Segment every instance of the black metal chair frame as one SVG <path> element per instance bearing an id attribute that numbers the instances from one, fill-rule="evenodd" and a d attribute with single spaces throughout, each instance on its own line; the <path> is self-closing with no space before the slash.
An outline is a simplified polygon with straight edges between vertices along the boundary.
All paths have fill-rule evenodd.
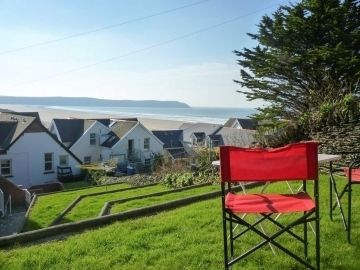
<path id="1" fill-rule="evenodd" d="M 297 219 L 286 225 L 281 224 L 271 216 L 279 213 L 264 214 L 260 214 L 262 217 L 253 224 L 249 223 L 225 207 L 225 199 L 227 192 L 232 192 L 231 182 L 221 182 L 222 199 L 223 225 L 224 251 L 225 270 L 229 269 L 235 263 L 251 254 L 268 243 L 273 245 L 309 269 L 318 270 L 320 269 L 320 229 L 319 206 L 319 185 L 318 180 L 314 180 L 314 189 L 315 209 L 311 211 L 305 212 Z M 235 258 L 234 256 L 234 246 L 235 240 L 239 239 L 242 235 L 250 230 L 264 239 L 264 240 Z M 276 241 L 276 238 L 284 233 L 287 233 L 304 245 L 304 258 L 302 258 L 291 251 Z M 308 228 L 307 223 L 311 222 L 315 221 L 315 234 L 316 266 L 314 266 L 309 262 L 308 255 Z M 269 236 L 255 227 L 261 223 L 261 222 L 266 220 L 277 226 L 280 230 Z M 292 227 L 303 224 L 303 237 L 300 236 L 291 231 Z M 235 234 L 234 223 L 246 227 L 243 231 Z M 306 192 L 306 181 L 303 181 L 303 191 Z M 229 237 L 227 230 L 227 222 L 229 222 Z"/>
<path id="2" fill-rule="evenodd" d="M 333 168 L 332 167 L 332 162 L 330 162 L 330 219 L 333 220 L 333 212 L 338 206 L 340 213 L 341 217 L 344 227 L 347 232 L 347 239 L 348 243 L 351 243 L 351 227 L 352 205 L 352 185 L 359 185 L 360 181 L 352 181 L 351 177 L 351 173 L 352 169 L 360 167 L 360 161 L 353 161 L 349 167 L 349 175 L 348 180 L 342 191 L 340 193 L 338 190 L 335 178 L 332 172 Z M 345 216 L 344 210 L 341 204 L 341 200 L 347 191 L 348 195 L 348 204 L 347 219 Z M 343 154 L 353 154 L 352 152 L 342 153 Z M 333 194 L 335 194 L 335 203 L 334 198 Z"/>

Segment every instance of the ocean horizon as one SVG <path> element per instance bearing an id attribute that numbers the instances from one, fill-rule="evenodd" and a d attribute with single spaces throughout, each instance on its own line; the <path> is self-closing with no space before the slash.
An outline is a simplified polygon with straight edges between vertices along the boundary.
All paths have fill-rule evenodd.
<path id="1" fill-rule="evenodd" d="M 111 114 L 121 117 L 130 117 L 145 118 L 167 120 L 171 120 L 187 122 L 203 122 L 208 123 L 223 124 L 230 118 L 248 118 L 253 114 L 257 112 L 257 110 L 253 108 L 231 108 L 209 107 L 172 108 L 137 107 L 99 107 L 71 106 L 33 106 L 36 107 L 41 107 L 45 108 L 75 111 Z"/>

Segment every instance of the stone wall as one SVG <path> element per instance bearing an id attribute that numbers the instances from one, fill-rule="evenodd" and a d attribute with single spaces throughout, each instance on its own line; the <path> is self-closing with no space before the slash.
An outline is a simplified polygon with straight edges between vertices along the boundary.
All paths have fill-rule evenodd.
<path id="1" fill-rule="evenodd" d="M 343 160 L 339 163 L 343 166 L 347 166 L 355 159 L 360 157 L 360 123 L 349 123 L 347 124 L 343 124 L 339 126 L 331 126 L 325 127 L 321 130 L 312 134 L 312 138 L 320 142 L 321 144 L 319 147 L 319 153 L 332 154 L 338 154 L 342 152 L 347 152 L 358 153 L 356 154 L 352 154 L 348 153 L 346 154 L 342 154 Z"/>

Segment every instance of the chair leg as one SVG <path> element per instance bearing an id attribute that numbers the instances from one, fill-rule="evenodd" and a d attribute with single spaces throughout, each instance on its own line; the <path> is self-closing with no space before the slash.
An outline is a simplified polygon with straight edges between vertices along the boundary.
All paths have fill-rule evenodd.
<path id="1" fill-rule="evenodd" d="M 234 247 L 233 232 L 233 223 L 232 221 L 228 222 L 230 223 L 230 229 L 229 227 L 230 231 L 230 256 L 233 257 L 234 255 Z"/>
<path id="2" fill-rule="evenodd" d="M 347 223 L 348 227 L 347 233 L 348 243 L 351 243 L 351 218 L 352 202 L 352 186 L 350 182 L 348 185 L 349 190 L 348 191 L 348 225 Z"/>
<path id="3" fill-rule="evenodd" d="M 315 217 L 316 243 L 316 269 L 319 270 L 320 270 L 320 216 L 319 197 L 319 181 L 315 181 L 314 189 L 315 201 L 316 208 Z"/>
<path id="4" fill-rule="evenodd" d="M 305 259 L 308 260 L 308 241 L 307 226 L 307 222 L 305 222 L 304 225 L 304 251 Z M 304 212 L 304 215 L 306 215 L 306 212 Z"/>
<path id="5" fill-rule="evenodd" d="M 229 269 L 228 264 L 228 252 L 227 235 L 227 225 L 225 213 L 223 213 L 223 231 L 224 247 L 224 262 L 225 270 L 227 270 Z"/>

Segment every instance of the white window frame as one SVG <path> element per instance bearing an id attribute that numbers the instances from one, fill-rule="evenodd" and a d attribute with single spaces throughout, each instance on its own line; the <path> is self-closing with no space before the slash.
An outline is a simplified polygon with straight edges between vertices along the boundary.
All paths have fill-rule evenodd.
<path id="1" fill-rule="evenodd" d="M 91 164 L 91 156 L 84 156 L 83 161 L 84 164 Z M 85 161 L 88 159 L 90 161 Z"/>
<path id="2" fill-rule="evenodd" d="M 7 176 L 11 176 L 12 174 L 12 160 L 10 159 L 1 159 L 0 164 L 0 175 Z M 3 174 L 3 169 L 8 169 L 9 171 L 9 173 L 5 174 Z M 5 162 L 7 162 L 10 164 L 7 166 L 3 166 L 4 161 Z"/>
<path id="3" fill-rule="evenodd" d="M 96 145 L 96 133 L 90 133 L 90 140 L 89 141 L 90 145 Z"/>
<path id="4" fill-rule="evenodd" d="M 45 172 L 49 172 L 53 171 L 54 167 L 54 163 L 53 165 L 54 160 L 53 155 L 54 157 L 53 153 L 44 153 L 44 170 Z M 52 160 L 46 160 L 47 155 L 50 155 L 51 159 Z M 50 164 L 51 166 L 51 168 L 50 169 L 46 169 L 47 164 Z"/>
<path id="5" fill-rule="evenodd" d="M 150 138 L 144 138 L 144 150 L 150 150 Z"/>
<path id="6" fill-rule="evenodd" d="M 69 164 L 69 155 L 59 155 L 59 166 L 68 166 Z M 65 159 L 65 163 L 62 163 L 62 159 L 64 158 Z"/>

